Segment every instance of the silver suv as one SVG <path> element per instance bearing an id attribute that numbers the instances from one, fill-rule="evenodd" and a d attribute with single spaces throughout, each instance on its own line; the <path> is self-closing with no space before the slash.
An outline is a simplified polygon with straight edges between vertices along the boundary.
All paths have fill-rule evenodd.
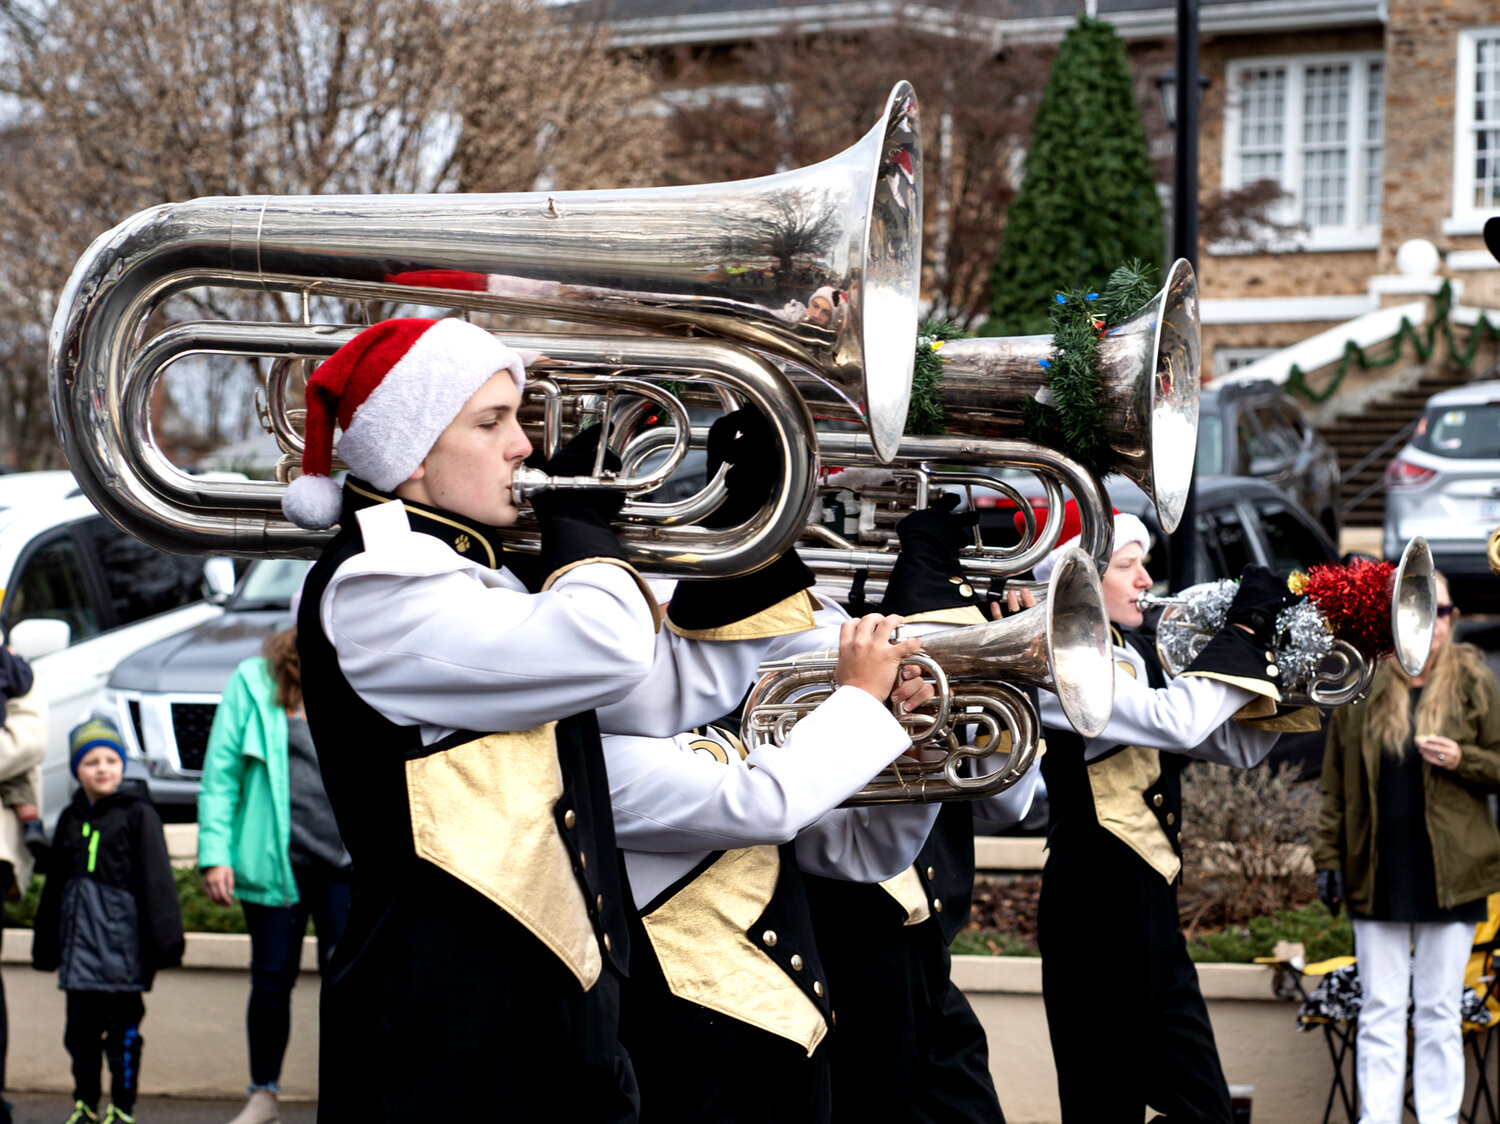
<path id="1" fill-rule="evenodd" d="M 242 660 L 259 654 L 267 635 L 291 625 L 290 600 L 299 587 L 309 563 L 303 560 L 263 559 L 251 564 L 220 616 L 186 632 L 134 652 L 114 667 L 96 708 L 111 717 L 120 728 L 132 766 L 144 766 L 145 781 L 164 820 L 189 823 L 196 819 L 197 790 L 213 716 L 232 671 Z"/>
<path id="2" fill-rule="evenodd" d="M 1431 545 L 1437 566 L 1447 574 L 1455 601 L 1471 604 L 1494 597 L 1500 590 L 1486 563 L 1487 536 L 1500 524 L 1500 381 L 1481 381 L 1435 394 L 1428 400 L 1410 441 L 1387 466 L 1383 548 L 1386 557 L 1396 559 L 1402 546 L 1413 536 L 1423 535 Z"/>

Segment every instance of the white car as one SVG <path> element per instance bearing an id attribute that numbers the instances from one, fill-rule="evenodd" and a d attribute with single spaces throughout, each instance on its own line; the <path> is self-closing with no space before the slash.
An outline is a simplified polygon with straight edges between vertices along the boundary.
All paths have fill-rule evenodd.
<path id="1" fill-rule="evenodd" d="M 205 599 L 207 593 L 222 601 L 234 583 L 229 559 L 206 559 L 168 554 L 125 534 L 101 516 L 67 471 L 0 475 L 0 627 L 11 645 L 33 663 L 37 686 L 48 706 L 49 732 L 41 795 L 43 817 L 50 826 L 69 800 L 74 784 L 69 768 L 67 732 L 90 713 L 111 671 L 122 658 L 145 646 L 222 614 L 222 606 Z"/>

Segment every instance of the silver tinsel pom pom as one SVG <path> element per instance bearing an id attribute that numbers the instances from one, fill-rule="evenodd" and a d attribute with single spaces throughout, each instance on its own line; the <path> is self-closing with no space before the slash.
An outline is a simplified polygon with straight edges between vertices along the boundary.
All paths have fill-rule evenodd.
<path id="1" fill-rule="evenodd" d="M 1167 628 L 1158 631 L 1158 647 L 1166 662 L 1171 666 L 1185 667 L 1195 659 L 1211 637 L 1221 630 L 1229 606 L 1238 590 L 1238 581 L 1227 579 L 1194 586 L 1183 591 L 1182 596 L 1188 603 L 1172 610 L 1172 618 L 1184 627 Z"/>
<path id="2" fill-rule="evenodd" d="M 1166 662 L 1172 666 L 1185 667 L 1195 659 L 1211 637 L 1221 630 L 1230 605 L 1238 589 L 1238 581 L 1223 580 L 1190 587 L 1180 595 L 1188 602 L 1170 611 L 1172 626 L 1159 629 L 1157 645 Z M 1333 651 L 1334 638 L 1326 621 L 1309 600 L 1304 598 L 1278 615 L 1273 643 L 1277 653 L 1281 684 L 1287 688 L 1300 691 L 1307 688 L 1323 659 Z"/>
<path id="3" fill-rule="evenodd" d="M 1294 689 L 1304 690 L 1311 681 L 1321 662 L 1333 650 L 1334 638 L 1327 622 L 1309 600 L 1305 599 L 1281 612 L 1276 622 L 1275 645 L 1278 652 L 1282 683 Z"/>

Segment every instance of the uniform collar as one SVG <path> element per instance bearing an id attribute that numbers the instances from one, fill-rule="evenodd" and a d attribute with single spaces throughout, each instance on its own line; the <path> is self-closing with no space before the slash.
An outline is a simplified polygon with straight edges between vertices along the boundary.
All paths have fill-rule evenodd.
<path id="1" fill-rule="evenodd" d="M 436 508 L 428 507 L 377 489 L 367 482 L 351 476 L 345 479 L 343 490 L 344 509 L 339 522 L 345 527 L 355 527 L 357 512 L 370 506 L 399 499 L 406 511 L 411 530 L 437 538 L 463 557 L 480 565 L 497 569 L 513 560 L 514 555 L 502 559 L 501 530 Z"/>

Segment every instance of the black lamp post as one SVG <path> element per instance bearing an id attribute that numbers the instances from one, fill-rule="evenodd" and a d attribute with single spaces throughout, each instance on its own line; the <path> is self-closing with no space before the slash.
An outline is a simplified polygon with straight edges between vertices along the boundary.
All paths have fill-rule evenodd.
<path id="1" fill-rule="evenodd" d="M 1209 81 L 1199 74 L 1198 41 L 1198 0 L 1176 0 L 1177 25 L 1175 70 L 1157 79 L 1167 123 L 1174 133 L 1172 245 L 1172 259 L 1185 258 L 1196 271 L 1198 258 L 1198 157 L 1199 101 Z M 1169 588 L 1175 592 L 1195 583 L 1196 518 L 1196 472 L 1191 478 L 1178 530 L 1172 534 L 1169 567 Z M 1178 75 L 1198 75 L 1197 83 L 1176 81 Z"/>

